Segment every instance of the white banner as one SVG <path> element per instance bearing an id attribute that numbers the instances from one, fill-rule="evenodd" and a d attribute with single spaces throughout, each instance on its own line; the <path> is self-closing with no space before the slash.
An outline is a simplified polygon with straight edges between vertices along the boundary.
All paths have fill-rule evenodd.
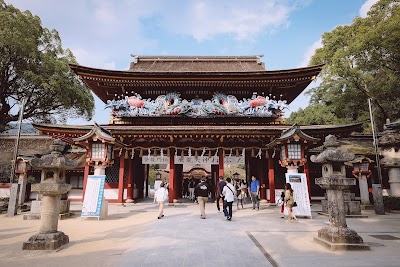
<path id="1" fill-rule="evenodd" d="M 104 197 L 104 187 L 106 175 L 89 175 L 87 181 L 82 209 L 81 217 L 100 217 L 103 195 Z"/>
<path id="2" fill-rule="evenodd" d="M 228 157 L 224 157 L 224 164 L 245 164 L 245 159 L 244 157 L 230 156 L 226 156 Z"/>
<path id="3" fill-rule="evenodd" d="M 294 192 L 294 199 L 298 206 L 293 208 L 293 211 L 295 215 L 312 217 L 311 212 L 310 202 L 308 190 L 307 179 L 305 173 L 286 173 L 286 182 L 291 184 L 291 186 Z"/>
<path id="4" fill-rule="evenodd" d="M 151 156 L 143 156 L 142 159 L 142 164 L 169 164 L 169 157 L 165 156 L 164 157 L 158 156 L 157 157 Z"/>
<path id="5" fill-rule="evenodd" d="M 219 160 L 218 156 L 209 157 L 207 156 L 202 156 L 204 157 L 198 156 L 197 158 L 194 156 L 185 156 L 183 157 L 179 156 L 175 156 L 175 164 L 219 164 Z M 153 157 L 155 156 L 143 156 L 142 159 L 142 164 L 169 164 L 169 157 L 165 156 L 163 157 L 159 156 Z M 224 164 L 245 164 L 245 162 L 244 157 L 229 156 L 224 158 Z"/>

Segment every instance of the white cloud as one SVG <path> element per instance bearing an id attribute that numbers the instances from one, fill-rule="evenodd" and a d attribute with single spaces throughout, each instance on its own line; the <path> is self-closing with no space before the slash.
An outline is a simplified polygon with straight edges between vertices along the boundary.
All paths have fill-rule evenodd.
<path id="1" fill-rule="evenodd" d="M 360 16 L 363 17 L 367 17 L 367 14 L 370 9 L 373 5 L 379 1 L 380 0 L 367 0 L 361 7 L 359 11 Z"/>
<path id="2" fill-rule="evenodd" d="M 305 53 L 303 57 L 303 59 L 301 63 L 300 63 L 298 67 L 306 67 L 311 59 L 311 58 L 314 54 L 317 48 L 322 48 L 322 41 L 321 37 L 320 39 L 316 41 L 309 47 L 308 48 Z"/>
<path id="3" fill-rule="evenodd" d="M 290 5 L 288 1 L 279 1 L 275 0 L 269 1 L 261 1 L 255 0 L 241 1 L 233 0 L 228 2 L 224 1 L 203 0 L 199 1 L 192 0 L 184 2 L 188 4 L 179 7 L 180 12 L 172 12 L 172 10 L 178 6 L 173 5 L 168 7 L 170 11 L 163 14 L 163 25 L 168 31 L 180 34 L 188 35 L 199 41 L 211 39 L 220 34 L 226 34 L 232 36 L 238 40 L 253 38 L 262 31 L 271 32 L 277 28 L 284 27 L 288 24 L 289 15 L 293 10 L 294 5 Z"/>
<path id="4" fill-rule="evenodd" d="M 133 0 L 114 1 L 110 0 L 78 0 L 62 1 L 40 0 L 33 1 L 15 0 L 5 0 L 22 10 L 28 9 L 34 14 L 40 16 L 45 27 L 59 31 L 64 47 L 70 48 L 75 54 L 80 64 L 99 68 L 109 65 L 113 59 L 116 69 L 126 69 L 126 63 L 122 66 L 117 63 L 128 60 L 130 54 L 146 54 L 154 50 L 161 50 L 157 36 L 153 31 L 164 31 L 192 38 L 198 41 L 209 40 L 222 35 L 238 40 L 253 40 L 260 34 L 270 34 L 283 27 L 289 26 L 289 16 L 298 6 L 307 2 L 308 0 L 268 0 L 263 1 L 255 0 L 244 1 L 240 0 L 221 1 L 209 0 L 155 0 L 151 1 Z M 151 24 L 152 29 L 147 28 Z"/>

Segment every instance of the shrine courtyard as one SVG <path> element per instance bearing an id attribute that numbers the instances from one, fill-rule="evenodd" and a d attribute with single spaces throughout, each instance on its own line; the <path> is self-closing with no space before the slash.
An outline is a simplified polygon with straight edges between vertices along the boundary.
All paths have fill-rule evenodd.
<path id="1" fill-rule="evenodd" d="M 296 223 L 285 223 L 280 214 L 280 208 L 275 206 L 262 205 L 260 211 L 252 210 L 251 204 L 246 204 L 245 209 L 237 211 L 235 206 L 232 221 L 226 221 L 222 213 L 218 213 L 214 203 L 208 203 L 206 209 L 207 220 L 200 220 L 198 204 L 184 203 L 165 207 L 165 218 L 157 220 L 157 205 L 148 199 L 136 204 L 119 205 L 110 203 L 107 220 L 80 219 L 81 203 L 71 203 L 71 209 L 76 214 L 70 218 L 59 221 L 59 229 L 69 236 L 70 243 L 56 251 L 22 251 L 22 245 L 30 236 L 38 231 L 40 222 L 36 220 L 23 220 L 22 214 L 9 218 L 4 213 L 0 215 L 0 266 L 176 266 L 342 266 L 399 266 L 400 258 L 400 213 L 388 213 L 382 216 L 375 215 L 374 211 L 362 211 L 369 218 L 355 218 L 347 219 L 348 226 L 356 231 L 372 249 L 369 251 L 329 251 L 313 241 L 318 229 L 324 227 L 327 217 L 317 213 L 322 207 L 318 204 L 312 204 L 312 219 L 302 218 Z"/>

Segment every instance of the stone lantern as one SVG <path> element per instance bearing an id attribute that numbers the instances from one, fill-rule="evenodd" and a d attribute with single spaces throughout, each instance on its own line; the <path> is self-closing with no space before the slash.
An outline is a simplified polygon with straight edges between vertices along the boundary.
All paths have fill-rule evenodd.
<path id="1" fill-rule="evenodd" d="M 315 241 L 332 250 L 370 250 L 369 246 L 363 243 L 363 239 L 357 234 L 357 232 L 347 227 L 345 215 L 344 195 L 344 191 L 357 183 L 354 178 L 346 178 L 344 162 L 350 161 L 354 159 L 354 154 L 342 151 L 338 149 L 339 145 L 335 136 L 331 135 L 328 135 L 325 140 L 324 144 L 325 150 L 317 156 L 313 156 L 310 158 L 312 162 L 318 163 L 322 163 L 322 177 L 315 179 L 315 183 L 327 190 L 329 219 L 330 225 L 318 230 L 318 237 L 313 238 Z"/>
<path id="2" fill-rule="evenodd" d="M 385 127 L 386 129 L 383 134 L 379 139 L 379 145 L 383 151 L 381 153 L 384 158 L 381 162 L 381 165 L 387 168 L 388 172 L 390 188 L 390 196 L 400 197 L 400 119 L 395 122 L 386 124 Z"/>
<path id="3" fill-rule="evenodd" d="M 75 168 L 78 164 L 77 162 L 67 159 L 62 153 L 66 144 L 60 140 L 56 139 L 51 146 L 51 153 L 43 156 L 40 158 L 35 158 L 31 160 L 31 165 L 36 169 L 41 169 L 41 182 L 38 184 L 33 184 L 31 188 L 32 191 L 42 195 L 41 222 L 39 233 L 29 238 L 29 241 L 23 243 L 23 250 L 54 250 L 69 242 L 69 237 L 62 232 L 57 230 L 60 210 L 60 196 L 71 190 L 71 185 L 65 182 L 65 170 L 68 168 Z"/>
<path id="4" fill-rule="evenodd" d="M 358 157 L 353 160 L 346 163 L 347 165 L 351 165 L 353 168 L 352 174 L 359 180 L 359 186 L 360 190 L 361 202 L 363 209 L 367 209 L 370 205 L 368 186 L 368 182 L 367 179 L 371 176 L 372 172 L 370 166 L 370 164 L 374 161 L 366 157 Z"/>

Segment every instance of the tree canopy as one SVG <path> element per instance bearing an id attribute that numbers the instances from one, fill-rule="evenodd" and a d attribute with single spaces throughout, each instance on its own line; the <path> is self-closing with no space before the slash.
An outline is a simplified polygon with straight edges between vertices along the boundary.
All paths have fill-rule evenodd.
<path id="1" fill-rule="evenodd" d="M 310 105 L 303 110 L 292 113 L 288 121 L 292 123 L 321 124 L 355 122 L 363 122 L 365 126 L 369 126 L 369 114 L 368 99 L 372 98 L 374 115 L 378 128 L 382 129 L 386 119 L 395 120 L 400 118 L 400 44 L 400 2 L 396 0 L 381 0 L 373 5 L 366 18 L 356 17 L 350 26 L 337 26 L 332 32 L 324 33 L 322 37 L 322 48 L 317 49 L 310 61 L 310 65 L 325 64 L 320 76 L 322 80 L 320 85 L 306 92 L 311 96 Z"/>
<path id="2" fill-rule="evenodd" d="M 93 114 L 94 106 L 94 100 L 90 91 L 78 78 L 69 67 L 68 63 L 77 63 L 70 49 L 62 49 L 61 40 L 57 31 L 48 29 L 42 26 L 40 18 L 32 15 L 29 11 L 22 12 L 11 5 L 6 4 L 4 0 L 0 0 L 0 132 L 4 130 L 7 124 L 18 119 L 19 105 L 24 97 L 27 100 L 24 113 L 24 119 L 30 119 L 31 121 L 48 123 L 63 122 L 68 118 L 75 118 L 79 117 L 90 120 Z"/>

